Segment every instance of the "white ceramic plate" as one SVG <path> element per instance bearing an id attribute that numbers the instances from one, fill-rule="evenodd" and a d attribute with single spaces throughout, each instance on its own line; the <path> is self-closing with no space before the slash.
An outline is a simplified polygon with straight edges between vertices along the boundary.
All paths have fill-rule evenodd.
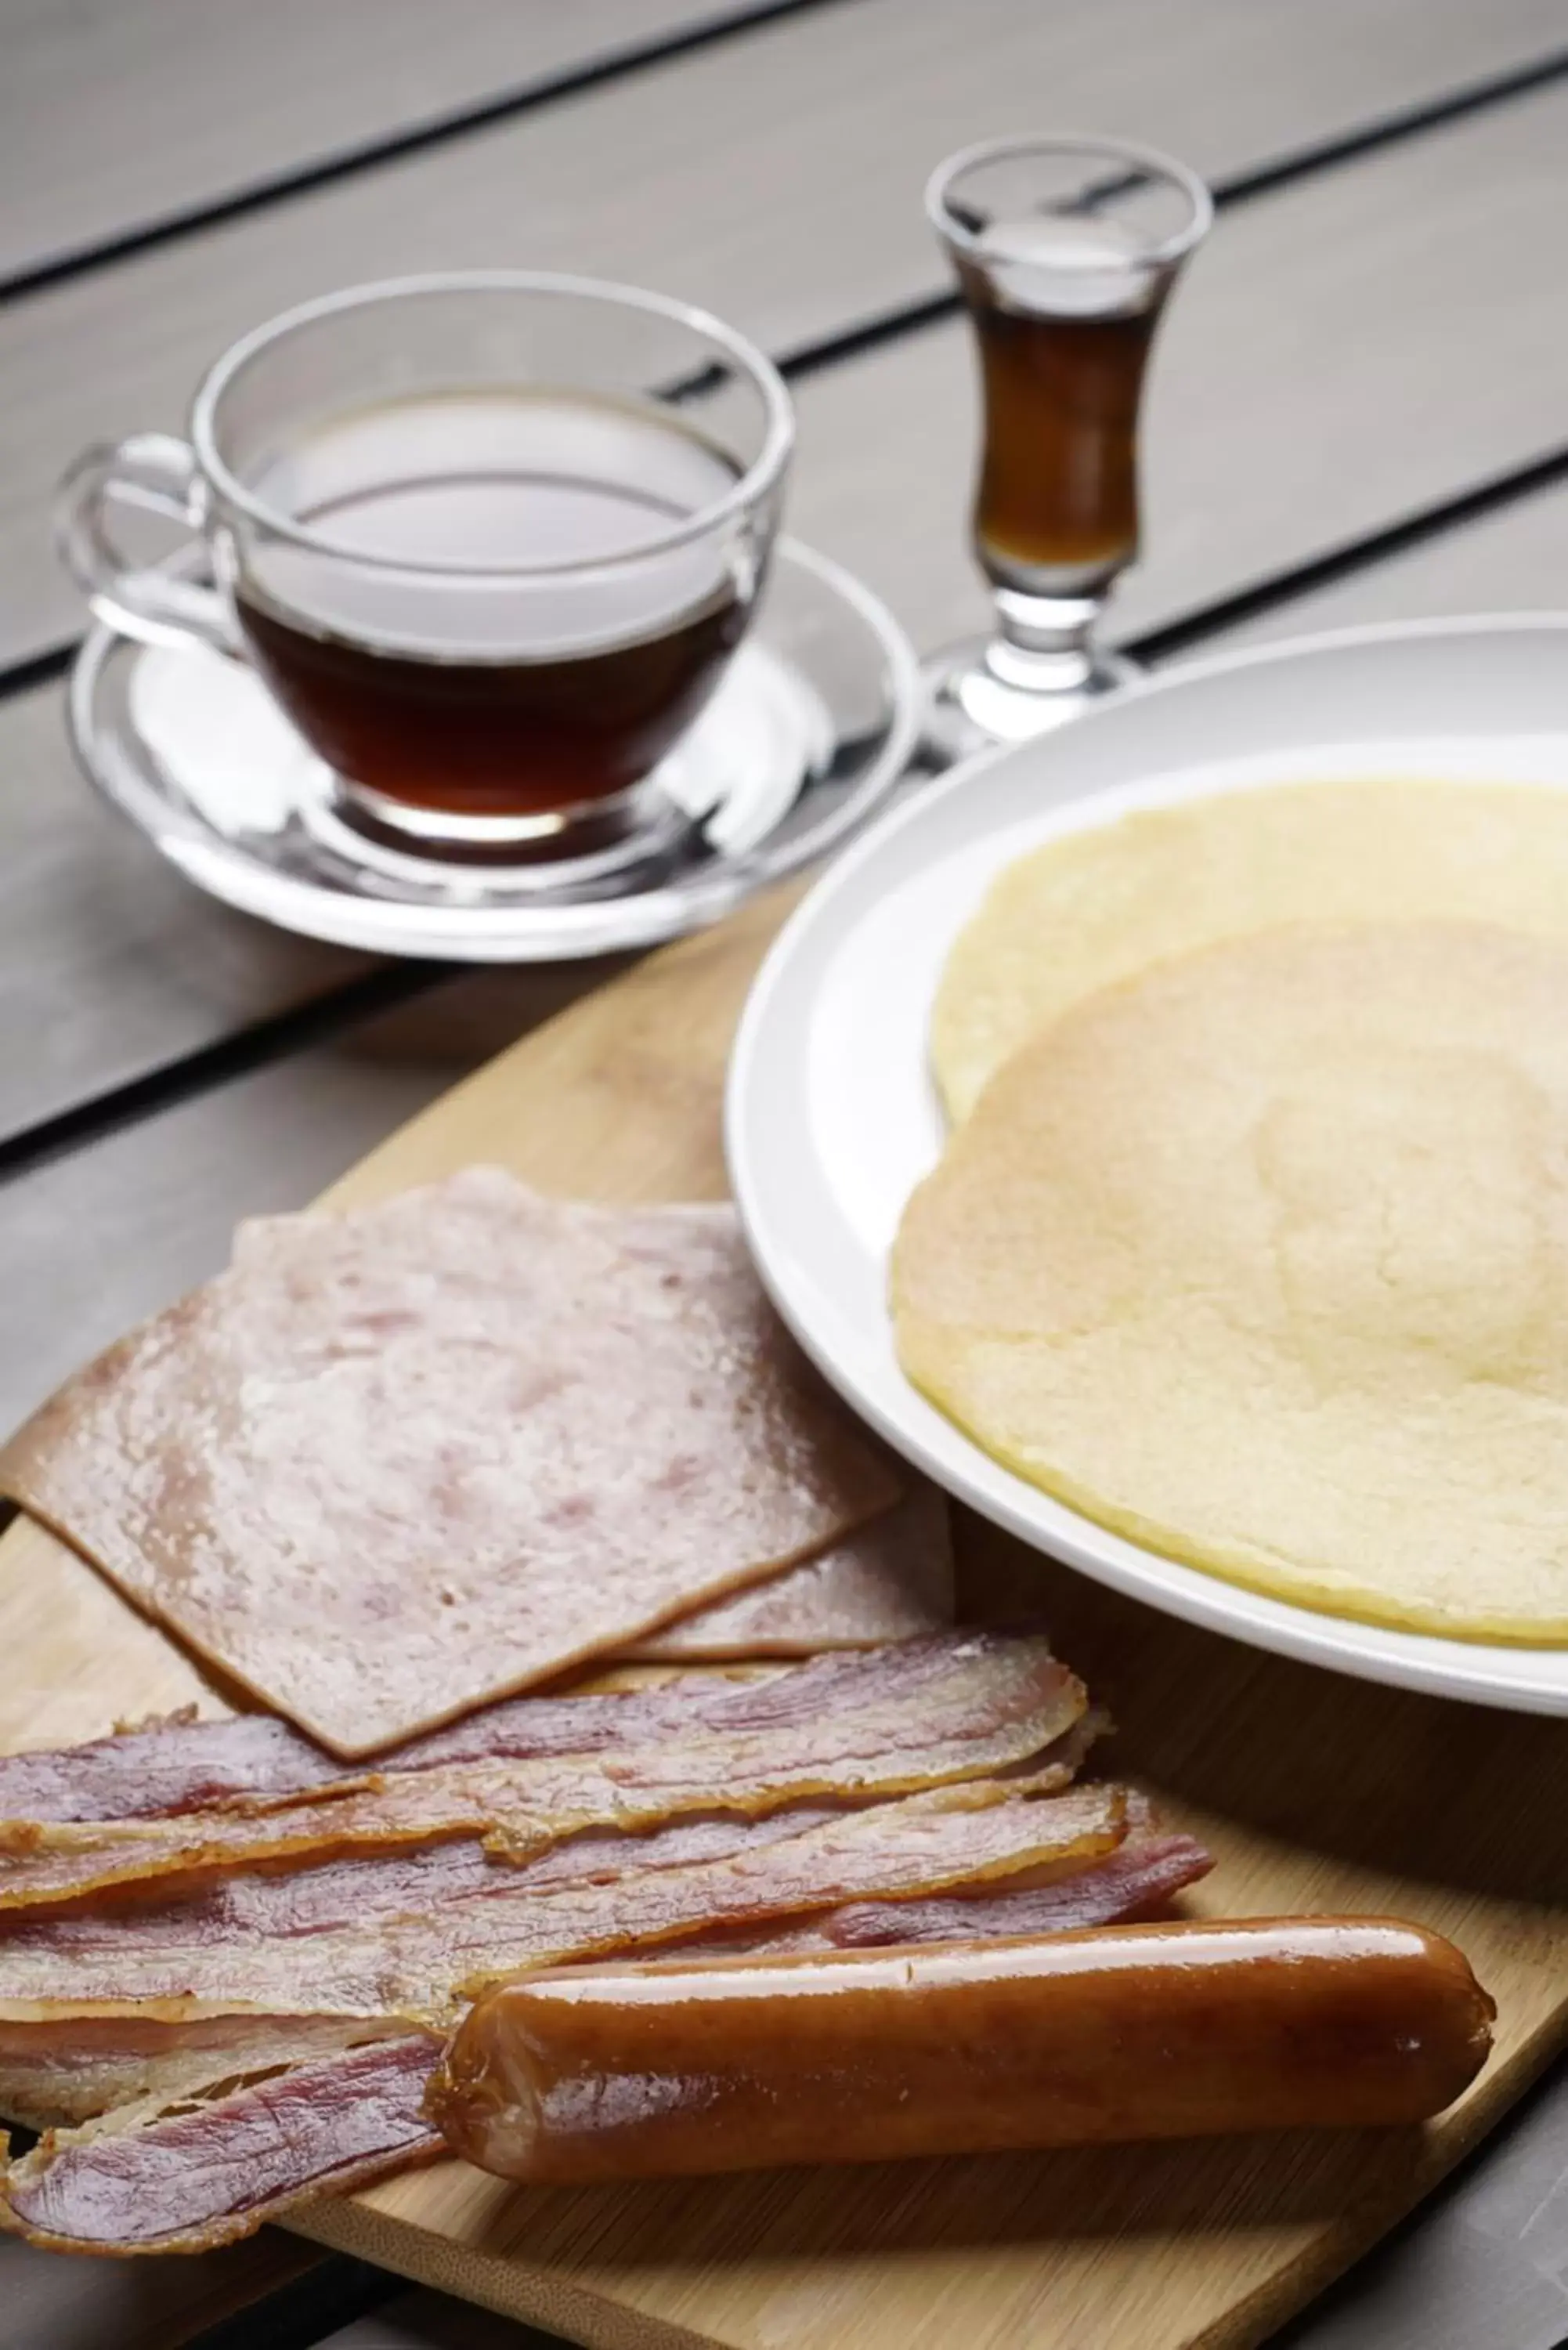
<path id="1" fill-rule="evenodd" d="M 763 1278 L 784 1315 L 827 1377 L 895 1446 L 950 1490 L 1028 1542 L 1130 1596 L 1226 1635 L 1366 1678 L 1520 1710 L 1568 1715 L 1568 1650 L 1455 1641 L 1364 1625 L 1260 1596 L 1161 1556 L 1098 1526 L 996 1464 L 914 1390 L 898 1367 L 885 1302 L 886 1258 L 907 1194 L 939 1155 L 942 1128 L 925 1059 L 929 1004 L 950 943 L 999 868 L 1034 844 L 1140 808 L 1283 780 L 1406 774 L 1506 779 L 1568 789 L 1568 617 L 1466 620 L 1357 630 L 1188 666 L 1129 691 L 1058 733 L 974 762 L 906 800 L 839 859 L 785 927 L 757 979 L 739 1032 L 728 1083 L 727 1144 L 736 1199 Z"/>

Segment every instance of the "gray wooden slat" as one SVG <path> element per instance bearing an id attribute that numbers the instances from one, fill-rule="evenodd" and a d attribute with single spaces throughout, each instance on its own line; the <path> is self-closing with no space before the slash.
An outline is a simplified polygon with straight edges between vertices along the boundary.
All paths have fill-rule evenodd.
<path id="1" fill-rule="evenodd" d="M 494 0 L 444 0 L 437 18 L 424 0 L 5 0 L 0 9 L 5 138 L 0 140 L 0 280 L 378 140 L 408 133 L 457 111 L 700 26 L 727 24 L 752 9 L 691 0 L 574 0 L 573 6 L 497 6 Z"/>
<path id="2" fill-rule="evenodd" d="M 140 426 L 177 424 L 201 370 L 239 330 L 303 297 L 358 279 L 461 263 L 568 266 L 650 283 L 706 302 L 775 347 L 823 335 L 945 282 L 919 205 L 923 175 L 945 149 L 1021 120 L 1090 122 L 1177 147 L 1210 172 L 1225 172 L 1549 50 L 1563 29 L 1559 0 L 1426 0 L 1417 23 L 1406 0 L 859 0 L 793 17 L 679 60 L 15 302 L 0 315 L 0 659 L 22 656 L 70 632 L 80 614 L 47 549 L 50 487 L 80 446 Z"/>
<path id="3" fill-rule="evenodd" d="M 1272 2350 L 1560 2350 L 1568 2338 L 1568 2072 L 1560 2066 L 1518 2116 L 1389 2243 L 1368 2257 L 1319 2305 L 1285 2330 Z M 451 2350 L 467 2350 L 460 2328 L 451 2334 Z"/>
<path id="4" fill-rule="evenodd" d="M 1116 608 L 1122 631 L 1163 619 L 1507 466 L 1563 431 L 1568 410 L 1568 329 L 1537 288 L 1555 260 L 1554 191 L 1568 130 L 1568 90 L 1543 94 L 1266 197 L 1224 216 L 1173 307 L 1158 353 L 1150 410 L 1148 558 Z M 289 941 L 198 899 L 102 814 L 68 765 L 55 687 L 0 705 L 0 996 L 33 1005 L 37 1024 L 0 1040 L 0 1136 L 171 1061 L 355 968 L 348 960 Z M 983 618 L 985 600 L 964 548 L 964 513 L 975 434 L 966 330 L 955 320 L 844 362 L 798 388 L 801 446 L 792 522 L 878 587 L 919 642 L 929 647 Z M 1563 598 L 1549 535 L 1540 546 L 1542 601 Z"/>
<path id="5" fill-rule="evenodd" d="M 343 983 L 369 967 L 365 959 L 289 936 L 203 899 L 161 860 L 134 831 L 108 814 L 76 772 L 66 739 L 63 689 L 50 686 L 0 702 L 0 993 L 10 1014 L 0 1028 L 0 1136 L 31 1125 L 109 1087 Z"/>
<path id="6" fill-rule="evenodd" d="M 0 2338 L 16 2350 L 172 2350 L 254 2305 L 322 2262 L 305 2243 L 269 2229 L 250 2241 L 192 2258 L 115 2262 L 70 2258 L 36 2249 L 14 2237 L 0 2238 Z"/>
<path id="7" fill-rule="evenodd" d="M 1439 540 L 1389 557 L 1369 571 L 1340 579 L 1226 631 L 1225 645 L 1258 644 L 1369 621 L 1418 619 L 1455 611 L 1568 610 L 1568 489 L 1567 485 L 1531 495 L 1491 515 L 1457 526 Z"/>

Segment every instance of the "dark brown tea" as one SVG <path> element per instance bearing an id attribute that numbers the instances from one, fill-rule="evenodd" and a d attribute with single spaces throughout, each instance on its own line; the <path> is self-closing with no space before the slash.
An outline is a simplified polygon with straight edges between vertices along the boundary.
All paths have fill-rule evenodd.
<path id="1" fill-rule="evenodd" d="M 1142 383 L 1163 290 L 1128 269 L 1128 254 L 1113 223 L 1068 216 L 1000 225 L 992 232 L 996 249 L 961 261 L 961 279 L 977 329 L 984 402 L 984 450 L 974 518 L 977 552 L 995 583 L 1035 594 L 1085 593 L 1119 570 L 1136 552 L 1138 531 L 1137 430 Z"/>
<path id="2" fill-rule="evenodd" d="M 235 601 L 258 665 L 301 733 L 342 777 L 392 802 L 455 817 L 526 817 L 607 798 L 639 783 L 700 711 L 744 629 L 745 608 L 722 546 L 705 537 L 670 546 L 670 531 L 733 489 L 740 470 L 706 440 L 659 411 L 576 395 L 479 391 L 392 401 L 335 422 L 291 449 L 257 486 L 265 498 L 331 543 L 331 553 L 275 538 L 253 553 Z"/>

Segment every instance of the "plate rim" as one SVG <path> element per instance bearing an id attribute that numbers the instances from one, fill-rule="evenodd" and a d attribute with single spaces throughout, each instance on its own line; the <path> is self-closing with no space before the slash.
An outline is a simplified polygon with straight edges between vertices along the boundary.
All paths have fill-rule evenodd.
<path id="1" fill-rule="evenodd" d="M 777 999 L 794 976 L 795 960 L 860 874 L 937 803 L 974 788 L 991 769 L 1027 755 L 1031 745 L 1002 744 L 962 763 L 874 821 L 815 883 L 772 941 L 748 991 L 727 1066 L 722 1139 L 731 1184 L 747 1247 L 772 1303 L 817 1369 L 895 1450 L 953 1495 L 1035 1550 L 1146 1606 L 1249 1646 L 1368 1681 L 1502 1710 L 1561 1717 L 1568 1714 L 1568 1648 L 1455 1639 L 1312 1609 L 1184 1564 L 1114 1533 L 1006 1469 L 940 1415 L 959 1457 L 946 1458 L 846 1369 L 795 1293 L 784 1244 L 776 1240 L 759 1198 L 748 1129 Z M 1172 664 L 1127 688 L 1079 723 L 1090 725 L 1114 707 L 1242 671 L 1384 643 L 1538 633 L 1568 639 L 1568 612 L 1490 612 L 1349 625 Z M 1563 1660 L 1555 1682 L 1493 1679 L 1490 1659 L 1536 1657 Z M 1384 1644 L 1417 1639 L 1435 1654 L 1390 1652 Z M 1097 794 L 1093 790 L 1059 801 L 1058 810 L 1072 810 Z M 1271 1611 L 1262 1622 L 1241 1614 L 1247 1602 Z M 914 1407 L 931 1407 L 898 1371 Z M 1049 1534 L 1037 1522 L 1042 1504 L 1055 1513 Z M 1137 788 L 1130 775 L 1102 789 Z"/>
<path id="2" fill-rule="evenodd" d="M 768 859 L 765 844 L 714 864 L 680 882 L 609 897 L 525 910 L 530 922 L 548 922 L 546 933 L 522 945 L 497 931 L 494 910 L 483 910 L 466 939 L 461 925 L 421 935 L 425 909 L 387 901 L 404 920 L 369 936 L 353 917 L 358 899 L 321 891 L 311 881 L 260 865 L 238 846 L 193 817 L 182 840 L 150 828 L 131 802 L 156 788 L 136 773 L 137 793 L 128 793 L 103 773 L 90 754 L 100 679 L 114 652 L 139 642 L 99 619 L 89 628 L 72 661 L 67 696 L 67 726 L 78 768 L 99 798 L 190 884 L 232 909 L 292 934 L 374 955 L 462 963 L 530 965 L 649 949 L 718 921 L 762 890 L 840 847 L 876 819 L 908 764 L 918 737 L 923 704 L 919 664 L 907 633 L 883 598 L 845 566 L 786 532 L 774 538 L 771 557 L 809 574 L 857 618 L 887 662 L 889 713 L 885 742 L 842 804 L 780 856 Z M 263 908 L 248 882 L 265 871 L 272 904 Z"/>

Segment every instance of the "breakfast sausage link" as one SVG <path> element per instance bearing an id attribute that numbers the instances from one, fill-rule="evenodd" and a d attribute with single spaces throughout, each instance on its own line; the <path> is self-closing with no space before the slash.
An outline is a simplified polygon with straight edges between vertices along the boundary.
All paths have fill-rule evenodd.
<path id="1" fill-rule="evenodd" d="M 801 1959 L 667 1961 L 547 1972 L 493 1991 L 464 2020 L 431 2086 L 429 2109 L 456 2151 L 507 2178 L 560 2183 L 1318 2126 L 1411 2124 L 1449 2105 L 1486 2060 L 1493 2007 L 1459 1950 L 1412 1924 L 1376 1918 L 1292 1918 L 1133 1927 L 992 1944 L 877 1950 Z"/>

